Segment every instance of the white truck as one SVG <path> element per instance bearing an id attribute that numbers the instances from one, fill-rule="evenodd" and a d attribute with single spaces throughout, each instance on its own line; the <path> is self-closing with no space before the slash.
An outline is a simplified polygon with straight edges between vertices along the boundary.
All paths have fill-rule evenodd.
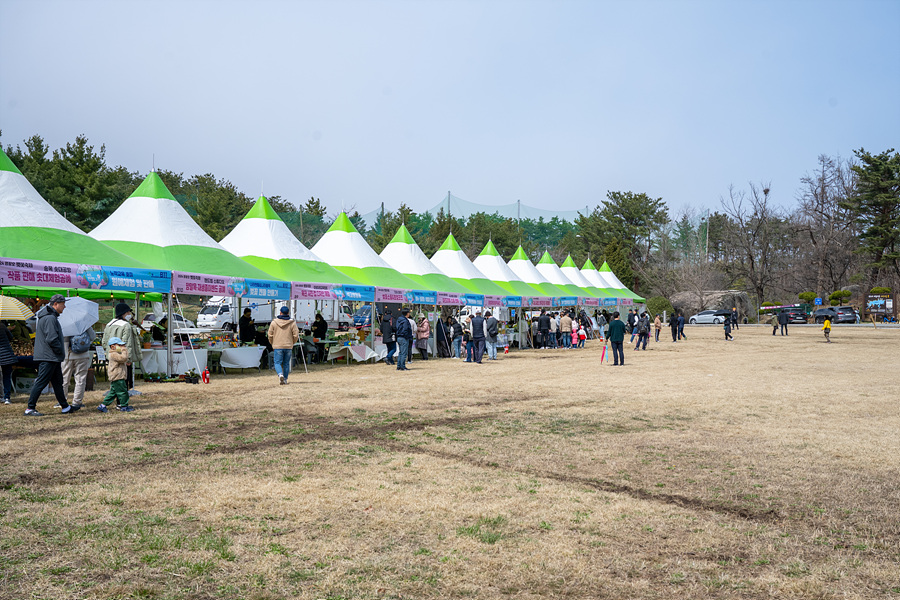
<path id="1" fill-rule="evenodd" d="M 271 322 L 285 302 L 281 301 L 268 301 L 249 298 L 240 300 L 240 313 L 238 309 L 238 299 L 234 297 L 215 297 L 210 297 L 199 313 L 197 319 L 197 326 L 201 328 L 220 329 L 231 331 L 236 331 L 240 316 L 244 309 L 250 308 L 252 318 L 256 324 L 266 324 Z"/>
<path id="2" fill-rule="evenodd" d="M 316 313 L 320 312 L 331 330 L 348 331 L 353 321 L 351 308 L 348 304 L 338 300 L 295 300 L 295 319 L 300 329 L 311 329 Z"/>

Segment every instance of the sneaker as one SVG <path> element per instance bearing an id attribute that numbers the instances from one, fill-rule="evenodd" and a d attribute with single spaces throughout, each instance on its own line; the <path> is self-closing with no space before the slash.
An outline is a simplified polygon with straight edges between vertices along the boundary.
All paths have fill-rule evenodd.
<path id="1" fill-rule="evenodd" d="M 64 414 L 71 414 L 80 410 L 82 406 L 80 405 L 70 405 L 63 409 L 62 409 L 61 413 Z"/>
<path id="2" fill-rule="evenodd" d="M 32 409 L 26 409 L 24 413 L 25 416 L 44 416 L 44 414 L 37 411 L 38 410 Z"/>
<path id="3" fill-rule="evenodd" d="M 5 405 L 10 405 L 11 403 L 10 399 L 8 398 L 4 398 L 3 403 Z"/>
<path id="4" fill-rule="evenodd" d="M 136 409 L 134 407 L 126 405 L 127 406 L 120 406 L 119 405 L 118 410 L 122 412 L 132 412 Z"/>
<path id="5" fill-rule="evenodd" d="M 99 404 L 96 410 L 99 412 L 103 413 L 107 413 L 108 411 L 107 405 Z"/>
<path id="6" fill-rule="evenodd" d="M 77 407 L 76 411 L 77 410 L 83 408 L 84 408 L 84 406 L 83 402 L 77 402 L 79 403 L 74 403 L 70 406 Z"/>
<path id="7" fill-rule="evenodd" d="M 279 381 L 280 385 L 285 385 L 286 381 L 283 375 L 279 375 Z"/>

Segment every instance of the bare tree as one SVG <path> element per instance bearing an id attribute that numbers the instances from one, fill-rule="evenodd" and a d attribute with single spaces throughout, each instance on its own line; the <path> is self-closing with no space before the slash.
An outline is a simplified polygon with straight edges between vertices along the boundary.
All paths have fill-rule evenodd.
<path id="1" fill-rule="evenodd" d="M 834 159 L 823 154 L 818 157 L 818 166 L 814 173 L 808 174 L 801 179 L 802 187 L 798 195 L 799 205 L 792 218 L 795 231 L 809 242 L 808 252 L 813 268 L 814 291 L 820 296 L 838 289 L 848 278 L 849 271 L 854 262 L 855 234 L 851 211 L 841 206 L 855 189 L 855 175 L 851 168 L 853 163 L 840 158 Z"/>
<path id="2" fill-rule="evenodd" d="M 746 287 L 756 294 L 758 301 L 762 301 L 765 297 L 766 291 L 774 287 L 774 260 L 782 241 L 779 236 L 783 223 L 775 207 L 769 203 L 770 184 L 757 185 L 750 183 L 748 192 L 735 190 L 733 185 L 729 187 L 729 197 L 720 199 L 723 209 L 729 220 L 726 232 L 728 243 L 734 250 L 734 260 L 726 265 L 726 270 L 733 279 L 741 279 L 745 281 Z"/>

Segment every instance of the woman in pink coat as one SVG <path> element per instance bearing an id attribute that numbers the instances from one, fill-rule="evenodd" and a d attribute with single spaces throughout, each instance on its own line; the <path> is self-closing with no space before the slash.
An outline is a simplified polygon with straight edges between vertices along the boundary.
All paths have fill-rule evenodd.
<path id="1" fill-rule="evenodd" d="M 430 335 L 430 325 L 425 315 L 420 313 L 418 316 L 419 320 L 417 328 L 417 332 L 416 347 L 421 356 L 422 360 L 428 360 L 428 342 Z"/>

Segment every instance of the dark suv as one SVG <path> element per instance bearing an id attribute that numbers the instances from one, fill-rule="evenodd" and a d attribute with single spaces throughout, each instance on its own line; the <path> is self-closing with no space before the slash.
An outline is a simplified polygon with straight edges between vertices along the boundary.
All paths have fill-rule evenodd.
<path id="1" fill-rule="evenodd" d="M 800 323 L 805 324 L 808 320 L 807 314 L 803 310 L 799 309 L 784 309 L 788 316 L 788 323 L 792 324 L 796 324 Z"/>

